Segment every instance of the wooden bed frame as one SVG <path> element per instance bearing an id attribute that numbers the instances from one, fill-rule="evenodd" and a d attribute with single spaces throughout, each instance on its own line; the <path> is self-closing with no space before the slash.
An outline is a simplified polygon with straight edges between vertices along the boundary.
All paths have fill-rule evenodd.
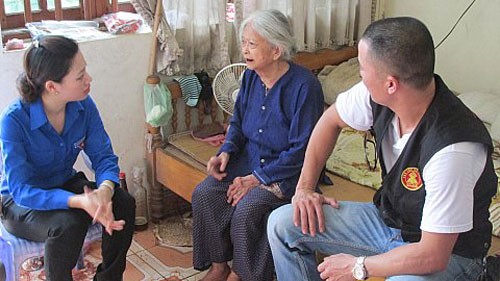
<path id="1" fill-rule="evenodd" d="M 206 177 L 206 164 L 210 156 L 217 152 L 218 148 L 205 143 L 192 144 L 188 150 L 184 149 L 180 149 L 168 141 L 164 143 L 159 132 L 159 128 L 153 128 L 149 127 L 147 132 L 154 135 L 152 147 L 154 148 L 147 153 L 148 159 L 149 176 L 151 177 L 150 215 L 153 222 L 158 221 L 164 216 L 164 201 L 162 188 L 166 188 L 181 197 L 188 202 L 191 202 L 191 196 L 195 186 Z M 354 47 L 346 47 L 339 50 L 324 49 L 313 53 L 303 52 L 299 52 L 294 58 L 294 62 L 304 66 L 314 72 L 321 70 L 326 65 L 336 65 L 356 56 L 358 50 Z M 174 111 L 172 119 L 172 128 L 173 134 L 176 134 L 179 127 L 179 120 L 178 111 L 176 107 L 177 101 L 182 95 L 178 82 L 168 82 L 167 86 L 171 93 L 174 107 Z M 203 124 L 203 119 L 202 108 L 184 108 L 184 125 L 187 130 L 191 129 L 191 110 L 199 110 L 199 124 Z M 218 107 L 215 101 L 212 104 L 211 122 L 216 122 L 216 114 Z"/>

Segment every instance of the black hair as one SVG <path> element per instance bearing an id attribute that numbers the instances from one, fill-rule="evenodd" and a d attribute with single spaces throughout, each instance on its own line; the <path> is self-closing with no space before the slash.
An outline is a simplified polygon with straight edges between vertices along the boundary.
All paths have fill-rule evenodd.
<path id="1" fill-rule="evenodd" d="M 79 49 L 77 44 L 74 40 L 61 36 L 50 35 L 37 37 L 33 40 L 33 44 L 27 49 L 24 58 L 24 71 L 19 77 L 17 81 L 17 86 L 23 102 L 32 102 L 38 99 L 44 90 L 46 81 L 61 82 L 70 70 L 73 60 Z"/>
<path id="2" fill-rule="evenodd" d="M 433 77 L 434 71 L 435 57 L 434 46 L 431 34 L 425 25 L 420 21 L 414 18 L 408 17 L 397 17 L 384 19 L 371 23 L 365 31 L 361 39 L 367 42 L 370 51 L 369 56 L 371 56 L 383 64 L 389 72 L 400 80 L 409 84 L 417 89 L 421 89 L 428 85 Z"/>

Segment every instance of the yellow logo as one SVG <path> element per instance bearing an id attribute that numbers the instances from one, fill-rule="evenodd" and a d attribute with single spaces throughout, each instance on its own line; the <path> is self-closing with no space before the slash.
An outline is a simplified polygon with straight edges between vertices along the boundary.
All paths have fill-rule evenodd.
<path id="1" fill-rule="evenodd" d="M 414 167 L 408 167 L 402 172 L 401 177 L 401 182 L 404 187 L 408 190 L 412 191 L 416 191 L 420 189 L 423 185 L 423 182 L 419 172 L 418 168 Z"/>

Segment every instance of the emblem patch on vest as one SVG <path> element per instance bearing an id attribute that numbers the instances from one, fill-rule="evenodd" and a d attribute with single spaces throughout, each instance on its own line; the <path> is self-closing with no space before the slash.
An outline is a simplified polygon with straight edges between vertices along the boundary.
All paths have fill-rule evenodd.
<path id="1" fill-rule="evenodd" d="M 423 182 L 419 172 L 418 168 L 414 167 L 408 167 L 402 172 L 401 177 L 401 182 L 403 186 L 407 189 L 411 191 L 416 191 L 420 189 L 423 185 Z"/>

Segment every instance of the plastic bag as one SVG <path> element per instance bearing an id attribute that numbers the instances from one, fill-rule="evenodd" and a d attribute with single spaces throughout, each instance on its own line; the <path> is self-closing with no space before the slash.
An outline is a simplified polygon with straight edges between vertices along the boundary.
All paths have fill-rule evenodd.
<path id="1" fill-rule="evenodd" d="M 150 84 L 146 83 L 144 86 L 144 99 L 146 118 L 147 123 L 154 127 L 158 127 L 167 125 L 170 121 L 173 113 L 173 110 L 170 91 L 167 89 L 163 83 L 155 84 Z"/>
<path id="2" fill-rule="evenodd" d="M 113 34 L 118 34 L 135 33 L 142 25 L 143 21 L 140 15 L 134 13 L 124 12 L 117 12 L 103 15 L 102 18 L 105 24 L 108 31 Z"/>

